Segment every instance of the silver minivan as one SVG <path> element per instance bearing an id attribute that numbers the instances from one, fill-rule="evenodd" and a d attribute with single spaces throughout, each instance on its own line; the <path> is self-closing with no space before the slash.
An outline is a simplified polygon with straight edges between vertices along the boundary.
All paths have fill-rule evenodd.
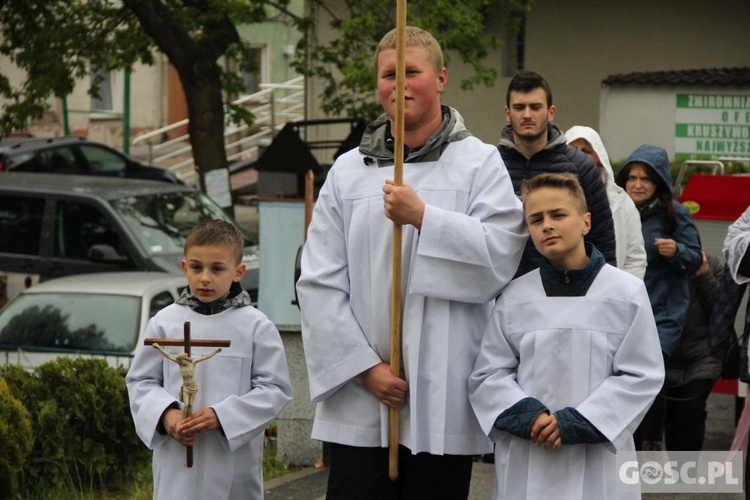
<path id="1" fill-rule="evenodd" d="M 0 280 L 4 274 L 9 299 L 32 284 L 58 277 L 84 273 L 114 271 L 164 271 L 182 275 L 180 263 L 183 256 L 183 245 L 188 232 L 197 224 L 207 219 L 220 218 L 235 223 L 245 239 L 244 261 L 248 269 L 242 281 L 243 286 L 257 303 L 259 261 L 258 246 L 216 203 L 193 187 L 156 181 L 36 173 L 0 172 Z"/>

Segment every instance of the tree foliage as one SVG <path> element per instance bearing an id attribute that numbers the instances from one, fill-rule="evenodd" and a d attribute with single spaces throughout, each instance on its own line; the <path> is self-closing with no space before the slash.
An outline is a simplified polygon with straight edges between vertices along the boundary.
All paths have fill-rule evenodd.
<path id="1" fill-rule="evenodd" d="M 132 68 L 135 63 L 154 64 L 156 50 L 164 53 L 176 69 L 184 89 L 190 118 L 189 130 L 195 161 L 202 172 L 226 166 L 222 130 L 227 119 L 253 120 L 244 110 L 232 106 L 228 97 L 236 94 L 241 87 L 241 72 L 255 68 L 249 44 L 240 38 L 236 26 L 262 22 L 272 14 L 283 13 L 306 34 L 298 48 L 295 68 L 302 73 L 330 82 L 322 96 L 324 113 L 370 118 L 379 109 L 374 100 L 375 79 L 372 73 L 372 54 L 379 39 L 394 26 L 395 4 L 394 0 L 307 0 L 312 16 L 303 19 L 288 10 L 289 0 L 120 0 L 0 0 L 0 53 L 26 72 L 27 78 L 15 87 L 0 69 L 0 97 L 5 103 L 0 116 L 0 137 L 24 128 L 26 123 L 43 115 L 50 96 L 63 97 L 72 92 L 76 80 L 90 77 L 92 67 L 108 71 Z M 474 73 L 464 77 L 462 84 L 466 89 L 478 84 L 493 85 L 497 70 L 483 60 L 500 42 L 496 35 L 486 33 L 487 16 L 504 16 L 512 9 L 530 10 L 533 0 L 411 0 L 408 4 L 408 22 L 431 31 L 448 51 L 456 54 L 473 67 Z M 321 40 L 314 22 L 319 13 L 331 18 L 330 25 L 336 34 L 332 40 Z M 229 57 L 233 62 L 234 71 L 227 71 L 221 62 Z"/>
<path id="2" fill-rule="evenodd" d="M 251 120 L 251 116 L 227 102 L 226 95 L 236 94 L 241 85 L 241 72 L 255 68 L 249 45 L 241 41 L 236 26 L 260 22 L 267 18 L 270 4 L 267 0 L 124 0 L 117 2 L 105 0 L 0 0 L 0 53 L 26 72 L 26 79 L 18 86 L 12 86 L 7 76 L 0 71 L 0 96 L 5 102 L 0 119 L 0 137 L 16 130 L 23 130 L 28 120 L 40 118 L 47 107 L 49 96 L 64 97 L 72 91 L 76 80 L 89 77 L 92 68 L 106 71 L 131 69 L 135 63 L 154 64 L 156 50 L 165 54 L 177 71 L 185 92 L 190 122 L 188 126 L 195 162 L 203 172 L 226 167 L 223 133 L 226 118 Z M 226 72 L 220 62 L 225 58 L 232 58 L 236 72 Z M 284 9 L 289 0 L 277 0 L 273 9 Z M 95 80 L 92 93 L 97 93 Z"/>
<path id="3" fill-rule="evenodd" d="M 373 72 L 373 54 L 380 39 L 395 26 L 395 2 L 391 0 L 341 0 L 335 3 L 340 8 L 334 9 L 330 2 L 312 2 L 313 19 L 330 17 L 329 25 L 336 34 L 332 40 L 321 40 L 318 35 L 320 26 L 307 26 L 308 36 L 300 43 L 300 53 L 306 54 L 307 58 L 298 55 L 296 68 L 300 72 L 327 82 L 322 95 L 323 111 L 333 115 L 343 114 L 369 119 L 382 112 L 379 104 L 375 99 L 375 80 Z M 486 30 L 488 19 L 493 16 L 512 31 L 510 12 L 516 10 L 529 11 L 534 0 L 465 0 L 461 2 L 446 0 L 409 0 L 407 4 L 407 24 L 418 26 L 432 33 L 441 44 L 447 64 L 454 53 L 474 69 L 472 74 L 462 75 L 461 88 L 470 89 L 477 85 L 493 86 L 497 76 L 496 68 L 484 58 L 502 43 L 497 35 Z"/>
<path id="4" fill-rule="evenodd" d="M 6 74 L 0 73 L 0 96 L 6 101 L 0 119 L 0 135 L 5 135 L 14 130 L 22 130 L 29 119 L 40 119 L 46 108 L 48 96 L 63 97 L 71 93 L 77 79 L 89 78 L 90 68 L 100 68 L 107 71 L 130 67 L 135 63 L 154 64 L 153 43 L 143 35 L 133 14 L 121 5 L 107 0 L 7 0 L 0 4 L 0 53 L 27 72 L 26 77 L 19 87 L 13 87 Z"/>

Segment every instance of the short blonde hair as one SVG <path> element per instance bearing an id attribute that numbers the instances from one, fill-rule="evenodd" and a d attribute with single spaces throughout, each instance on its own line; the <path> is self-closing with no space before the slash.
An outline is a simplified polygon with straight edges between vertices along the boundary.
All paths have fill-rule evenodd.
<path id="1" fill-rule="evenodd" d="M 573 174 L 569 173 L 545 173 L 536 176 L 523 182 L 521 189 L 522 200 L 525 208 L 526 200 L 528 196 L 537 190 L 543 188 L 554 188 L 567 190 L 575 200 L 580 214 L 584 214 L 588 212 L 587 204 L 584 192 L 577 177 Z"/>
<path id="2" fill-rule="evenodd" d="M 436 39 L 428 32 L 420 28 L 412 26 L 407 26 L 405 32 L 405 47 L 418 46 L 424 49 L 436 72 L 438 73 L 444 68 L 444 59 L 442 49 Z M 392 49 L 396 49 L 397 39 L 397 30 L 393 29 L 384 36 L 379 43 L 374 56 L 374 67 L 376 75 L 378 70 L 378 58 L 380 53 L 385 50 Z"/>

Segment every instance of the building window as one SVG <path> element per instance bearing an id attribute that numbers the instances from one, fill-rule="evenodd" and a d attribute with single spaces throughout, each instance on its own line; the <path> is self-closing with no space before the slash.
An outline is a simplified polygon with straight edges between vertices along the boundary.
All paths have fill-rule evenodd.
<path id="1" fill-rule="evenodd" d="M 267 81 L 266 75 L 267 71 L 265 58 L 266 54 L 266 50 L 265 46 L 254 46 L 249 49 L 254 59 L 255 68 L 251 71 L 242 71 L 241 76 L 243 83 L 245 96 L 260 91 L 260 84 Z M 226 70 L 232 72 L 236 70 L 236 61 L 228 59 L 226 63 Z"/>
<path id="2" fill-rule="evenodd" d="M 124 78 L 122 72 L 108 72 L 100 68 L 91 72 L 90 79 L 91 87 L 98 86 L 98 96 L 91 95 L 90 108 L 92 112 L 100 111 L 105 112 L 122 112 L 123 108 L 123 99 L 124 95 L 123 90 Z"/>
<path id="3" fill-rule="evenodd" d="M 520 11 L 515 11 L 510 13 L 504 44 L 503 71 L 503 76 L 508 77 L 512 77 L 517 72 L 525 68 L 525 35 L 526 17 L 524 12 Z"/>
<path id="4" fill-rule="evenodd" d="M 253 47 L 250 49 L 257 66 L 253 72 L 243 72 L 242 76 L 245 87 L 245 91 L 248 95 L 254 93 L 260 90 L 260 85 L 263 81 L 263 65 L 264 47 Z"/>

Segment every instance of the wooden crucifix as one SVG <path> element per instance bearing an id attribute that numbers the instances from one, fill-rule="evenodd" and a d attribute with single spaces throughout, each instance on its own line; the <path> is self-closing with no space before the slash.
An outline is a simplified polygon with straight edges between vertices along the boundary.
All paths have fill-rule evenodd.
<path id="1" fill-rule="evenodd" d="M 144 345 L 150 345 L 157 349 L 168 359 L 175 362 L 179 365 L 183 379 L 183 385 L 180 392 L 180 400 L 184 403 L 183 418 L 191 414 L 194 399 L 198 389 L 198 385 L 194 378 L 196 364 L 209 358 L 220 352 L 222 347 L 230 347 L 232 341 L 226 340 L 213 340 L 191 339 L 190 322 L 184 322 L 184 339 L 156 338 L 144 338 Z M 207 355 L 196 358 L 191 357 L 191 346 L 202 347 L 218 347 L 215 351 Z M 165 350 L 160 346 L 184 346 L 184 352 L 175 356 Z M 186 446 L 186 464 L 188 468 L 192 467 L 193 461 L 192 446 Z"/>

